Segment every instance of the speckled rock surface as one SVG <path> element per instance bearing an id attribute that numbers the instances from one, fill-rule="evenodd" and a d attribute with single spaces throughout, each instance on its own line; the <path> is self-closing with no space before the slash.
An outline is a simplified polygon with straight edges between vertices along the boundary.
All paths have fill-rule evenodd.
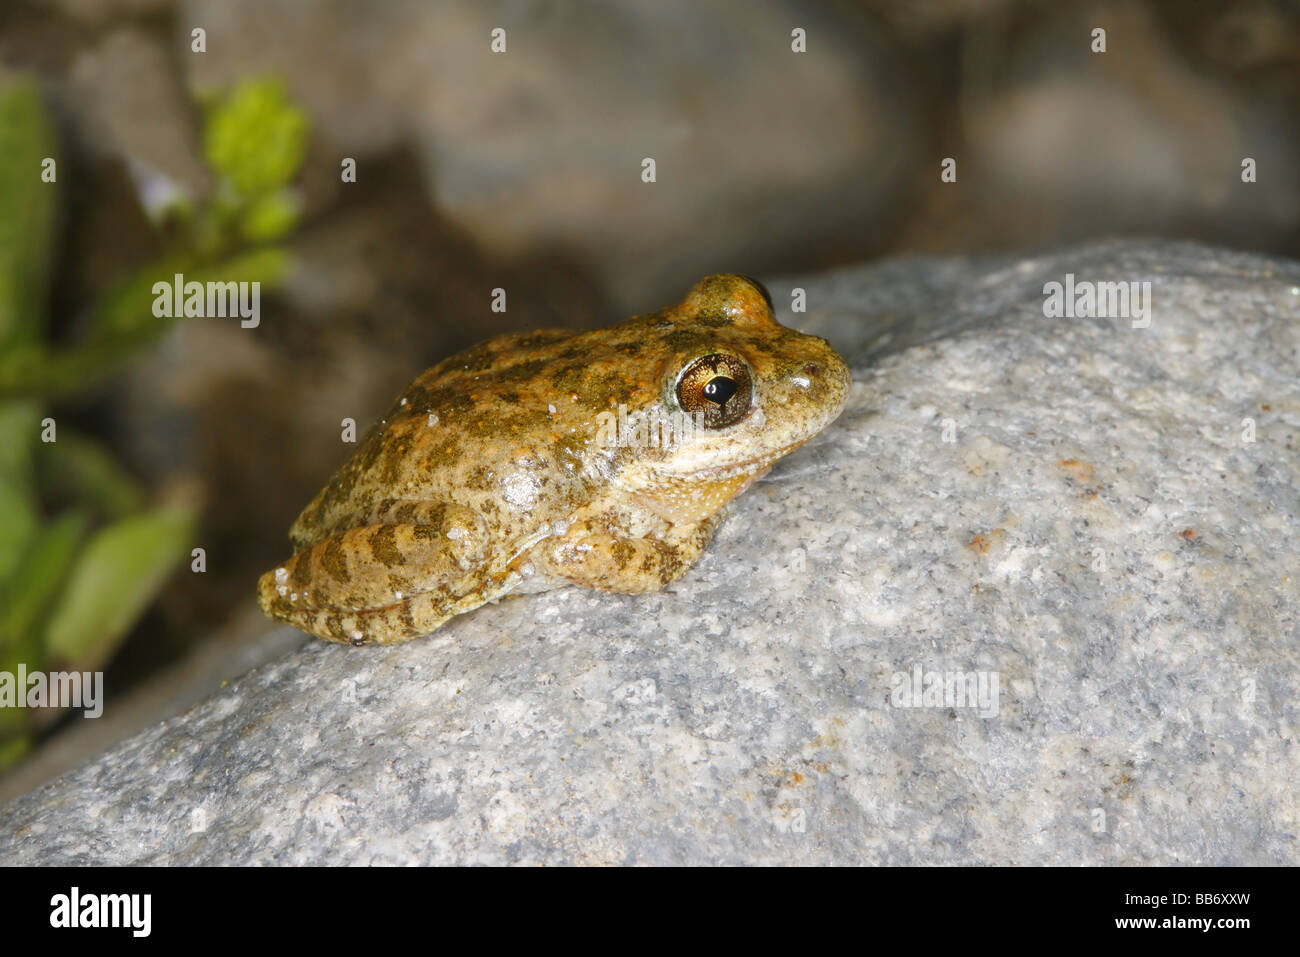
<path id="1" fill-rule="evenodd" d="M 389 649 L 349 649 L 315 643 L 234 683 L 214 698 L 0 811 L 0 863 L 1060 863 L 1300 864 L 1300 615 L 1296 528 L 1300 510 L 1300 265 L 1182 244 L 1105 243 L 1019 261 L 908 260 L 772 286 L 779 304 L 801 285 L 810 305 L 798 324 L 826 332 L 855 367 L 855 395 L 841 419 L 742 498 L 699 565 L 667 593 L 627 598 L 573 589 L 484 607 L 427 639 Z M 1070 273 L 1081 281 L 1151 281 L 1152 320 L 1045 318 L 1043 286 Z M 998 693 L 983 709 L 904 696 L 915 673 L 967 673 Z"/>

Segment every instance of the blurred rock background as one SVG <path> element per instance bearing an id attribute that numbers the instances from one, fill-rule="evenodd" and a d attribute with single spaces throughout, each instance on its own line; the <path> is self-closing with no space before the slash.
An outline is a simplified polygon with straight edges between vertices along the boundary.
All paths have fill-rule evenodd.
<path id="1" fill-rule="evenodd" d="M 1039 2 L 1032 0 L 603 3 L 473 2 L 467 0 L 5 0 L 0 6 L 0 71 L 36 78 L 61 142 L 60 213 L 49 314 L 54 337 L 74 340 L 89 304 L 167 244 L 150 213 L 169 196 L 203 197 L 214 188 L 201 146 L 201 105 L 245 78 L 276 75 L 311 122 L 290 271 L 252 331 L 224 321 L 187 320 L 106 384 L 58 406 L 60 416 L 102 439 L 147 488 L 196 488 L 208 572 L 178 571 L 109 667 L 106 718 L 63 722 L 64 741 L 0 784 L 0 798 L 17 793 L 97 746 L 182 703 L 256 654 L 268 627 L 251 600 L 255 576 L 286 554 L 288 524 L 350 450 L 339 442 L 339 420 L 350 416 L 364 429 L 416 373 L 453 351 L 500 332 L 542 326 L 593 327 L 673 302 L 699 275 L 724 268 L 767 277 L 902 254 L 1030 250 L 1117 233 L 1190 238 L 1294 257 L 1300 255 L 1300 4 L 1293 2 Z M 340 183 L 342 158 L 357 159 L 357 183 Z M 942 158 L 957 159 L 957 183 L 940 183 Z M 1241 183 L 1242 158 L 1256 160 L 1259 182 Z M 490 311 L 493 288 L 508 290 L 508 312 Z M 655 158 L 657 182 L 641 182 L 642 158 Z M 491 30 L 505 29 L 506 53 L 490 52 Z M 791 52 L 792 29 L 806 30 L 807 53 Z M 1091 53 L 1093 29 L 1106 30 L 1106 53 Z M 206 52 L 191 52 L 193 29 L 205 30 Z"/>

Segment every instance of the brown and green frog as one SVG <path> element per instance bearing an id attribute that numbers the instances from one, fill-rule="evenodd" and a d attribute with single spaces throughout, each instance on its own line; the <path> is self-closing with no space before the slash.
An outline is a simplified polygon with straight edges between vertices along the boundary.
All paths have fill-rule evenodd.
<path id="1" fill-rule="evenodd" d="M 596 331 L 553 330 L 499 337 L 450 357 L 416 378 L 289 530 L 294 555 L 258 580 L 258 598 L 265 613 L 328 640 L 356 645 L 397 643 L 431 632 L 451 617 L 502 597 L 574 584 L 622 594 L 655 591 L 679 578 L 696 561 L 717 527 L 726 504 L 838 416 L 849 390 L 849 369 L 825 340 L 788 329 L 776 321 L 768 294 L 759 283 L 737 275 L 712 275 L 695 285 L 681 304 Z M 675 429 L 631 428 L 646 423 L 674 422 Z"/>

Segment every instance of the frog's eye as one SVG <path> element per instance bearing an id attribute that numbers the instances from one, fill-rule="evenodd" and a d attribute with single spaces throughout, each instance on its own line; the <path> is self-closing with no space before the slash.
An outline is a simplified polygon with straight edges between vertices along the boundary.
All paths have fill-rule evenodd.
<path id="1" fill-rule="evenodd" d="M 732 425 L 747 415 L 752 405 L 752 380 L 747 366 L 737 358 L 724 354 L 709 354 L 689 363 L 678 378 L 677 397 L 681 408 L 694 419 L 700 420 L 705 428 L 716 429 Z"/>

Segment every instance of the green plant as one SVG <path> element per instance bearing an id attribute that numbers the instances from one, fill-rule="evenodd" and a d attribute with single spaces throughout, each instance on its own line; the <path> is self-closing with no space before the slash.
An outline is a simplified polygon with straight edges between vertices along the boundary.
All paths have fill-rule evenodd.
<path id="1" fill-rule="evenodd" d="M 46 441 L 50 404 L 105 380 L 182 320 L 154 316 L 153 283 L 182 272 L 187 280 L 255 282 L 271 288 L 283 279 L 288 253 L 279 243 L 297 224 L 300 209 L 290 183 L 303 163 L 308 124 L 276 80 L 249 80 L 205 107 L 203 146 L 216 185 L 209 197 L 186 199 L 165 214 L 170 240 L 162 257 L 131 274 L 98 304 L 84 333 L 70 346 L 48 343 L 46 314 L 58 186 L 41 178 L 44 159 L 58 156 L 55 140 L 37 89 L 30 80 L 0 78 L 0 671 L 14 673 L 21 662 L 29 672 L 56 669 L 96 670 L 107 661 L 192 547 L 198 517 L 187 504 L 155 503 L 99 442 L 56 422 L 55 442 Z M 0 770 L 22 756 L 31 746 L 34 714 L 23 708 L 0 708 Z"/>

